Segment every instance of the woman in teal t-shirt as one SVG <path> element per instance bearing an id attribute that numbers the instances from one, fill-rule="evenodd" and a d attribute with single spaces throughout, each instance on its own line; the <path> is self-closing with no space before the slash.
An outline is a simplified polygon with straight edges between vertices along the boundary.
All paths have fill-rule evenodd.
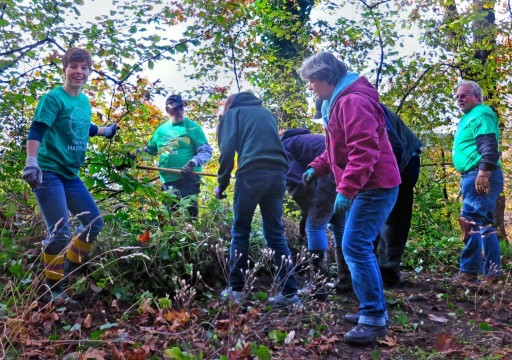
<path id="1" fill-rule="evenodd" d="M 118 127 L 114 124 L 104 127 L 99 127 L 91 123 L 91 108 L 89 100 L 81 90 L 87 81 L 92 67 L 92 57 L 86 50 L 74 48 L 66 52 L 63 58 L 64 85 L 57 87 L 42 97 L 38 104 L 28 135 L 26 166 L 23 171 L 23 178 L 31 187 L 36 197 L 47 227 L 47 234 L 43 244 L 43 259 L 46 282 L 51 292 L 51 300 L 58 302 L 71 301 L 64 291 L 63 279 L 77 270 L 84 261 L 94 241 L 103 227 L 103 220 L 93 198 L 78 175 L 80 168 L 84 163 L 89 137 L 99 135 L 111 139 L 115 134 Z M 82 225 L 75 234 L 71 234 L 69 222 L 69 213 L 78 218 Z"/>

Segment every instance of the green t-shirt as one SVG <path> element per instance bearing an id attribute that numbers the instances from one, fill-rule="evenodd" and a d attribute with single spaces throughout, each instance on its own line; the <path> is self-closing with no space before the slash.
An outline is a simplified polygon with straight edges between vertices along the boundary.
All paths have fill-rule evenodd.
<path id="1" fill-rule="evenodd" d="M 168 120 L 158 128 L 153 135 L 148 144 L 147 149 L 151 155 L 158 156 L 159 166 L 163 168 L 180 169 L 196 155 L 197 148 L 207 143 L 206 137 L 201 127 L 196 123 L 185 117 L 182 122 L 175 124 Z M 160 172 L 160 178 L 163 183 L 174 181 L 183 177 L 179 174 L 165 172 Z M 202 167 L 199 166 L 194 168 L 195 171 L 202 171 Z"/>
<path id="2" fill-rule="evenodd" d="M 89 140 L 89 130 L 91 123 L 91 106 L 88 98 L 82 93 L 75 97 L 68 94 L 60 85 L 43 96 L 37 106 L 33 121 L 45 123 L 48 127 L 44 134 L 37 156 L 39 166 L 44 171 L 54 172 L 68 179 L 72 179 L 78 176 L 79 170 L 84 162 Z"/>
<path id="3" fill-rule="evenodd" d="M 495 134 L 499 144 L 499 131 L 498 118 L 492 109 L 488 106 L 484 104 L 479 104 L 462 117 L 455 134 L 452 152 L 452 157 L 455 168 L 461 173 L 463 173 L 476 168 L 481 159 L 481 155 L 477 151 L 476 137 L 480 135 Z"/>

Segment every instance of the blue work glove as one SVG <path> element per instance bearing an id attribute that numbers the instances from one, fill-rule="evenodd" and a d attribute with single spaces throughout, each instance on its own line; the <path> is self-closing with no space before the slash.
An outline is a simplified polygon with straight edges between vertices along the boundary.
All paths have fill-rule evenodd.
<path id="1" fill-rule="evenodd" d="M 338 193 L 335 200 L 334 207 L 334 212 L 337 213 L 343 213 L 347 211 L 350 207 L 352 202 L 352 200 L 343 195 L 339 193 Z"/>
<path id="2" fill-rule="evenodd" d="M 37 188 L 42 182 L 42 172 L 38 164 L 36 156 L 28 156 L 26 159 L 26 165 L 23 170 L 23 174 L 22 176 L 25 181 L 33 188 Z"/>
<path id="3" fill-rule="evenodd" d="M 316 178 L 316 176 L 314 168 L 309 168 L 302 176 L 302 180 L 304 184 L 306 184 L 312 181 Z"/>
<path id="4" fill-rule="evenodd" d="M 191 160 L 185 164 L 182 168 L 181 171 L 181 175 L 185 177 L 185 176 L 189 176 L 193 173 L 195 165 L 194 161 Z"/>
<path id="5" fill-rule="evenodd" d="M 104 127 L 105 131 L 103 136 L 108 139 L 112 139 L 116 133 L 118 128 L 117 124 L 113 123 L 115 124 L 106 125 L 108 126 Z"/>
<path id="6" fill-rule="evenodd" d="M 224 194 L 224 190 L 221 190 L 218 186 L 215 190 L 215 197 L 218 199 L 223 199 L 227 197 L 228 196 Z"/>

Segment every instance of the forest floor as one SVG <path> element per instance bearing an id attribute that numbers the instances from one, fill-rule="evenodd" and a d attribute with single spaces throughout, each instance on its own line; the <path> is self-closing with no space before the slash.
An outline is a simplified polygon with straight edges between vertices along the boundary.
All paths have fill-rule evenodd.
<path id="1" fill-rule="evenodd" d="M 373 344 L 362 346 L 352 346 L 343 342 L 343 335 L 354 326 L 343 321 L 343 315 L 357 310 L 358 303 L 354 293 L 332 294 L 325 302 L 309 297 L 303 298 L 304 307 L 301 311 L 287 310 L 270 310 L 265 303 L 266 293 L 271 277 L 264 275 L 257 280 L 244 306 L 220 302 L 218 295 L 219 288 L 195 297 L 193 288 L 184 286 L 172 306 L 164 300 L 142 299 L 134 303 L 120 301 L 102 292 L 91 282 L 85 292 L 76 296 L 80 301 L 80 307 L 68 305 L 46 305 L 39 300 L 18 308 L 18 319 L 8 320 L 10 349 L 1 349 L 5 359 L 173 359 L 361 359 L 512 359 L 512 296 L 509 276 L 495 284 L 456 284 L 442 273 L 404 273 L 404 280 L 399 286 L 386 290 L 389 316 L 389 335 Z"/>

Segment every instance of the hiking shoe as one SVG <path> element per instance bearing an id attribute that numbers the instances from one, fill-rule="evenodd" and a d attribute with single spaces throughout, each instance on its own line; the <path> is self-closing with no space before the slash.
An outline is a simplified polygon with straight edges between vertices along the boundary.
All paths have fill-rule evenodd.
<path id="1" fill-rule="evenodd" d="M 478 274 L 474 273 L 466 272 L 459 272 L 459 273 L 452 277 L 451 280 L 454 283 L 464 285 L 468 283 L 474 283 L 478 282 Z"/>
<path id="2" fill-rule="evenodd" d="M 294 307 L 299 308 L 297 309 L 302 309 L 302 305 L 303 306 L 301 301 L 297 295 L 287 296 L 282 295 L 284 294 L 279 294 L 274 297 L 270 297 L 268 300 L 268 304 L 275 308 Z"/>
<path id="3" fill-rule="evenodd" d="M 238 291 L 234 291 L 230 288 L 227 288 L 221 292 L 220 296 L 223 301 L 233 300 L 236 304 L 240 305 L 242 304 L 244 300 L 244 296 L 243 292 Z"/>
<path id="4" fill-rule="evenodd" d="M 344 316 L 344 320 L 352 324 L 358 325 L 360 316 L 358 313 L 350 313 L 345 315 Z"/>
<path id="5" fill-rule="evenodd" d="M 386 326 L 374 326 L 362 324 L 358 324 L 358 325 L 344 335 L 344 341 L 351 344 L 365 344 L 373 342 L 379 337 L 385 336 L 388 332 Z"/>

